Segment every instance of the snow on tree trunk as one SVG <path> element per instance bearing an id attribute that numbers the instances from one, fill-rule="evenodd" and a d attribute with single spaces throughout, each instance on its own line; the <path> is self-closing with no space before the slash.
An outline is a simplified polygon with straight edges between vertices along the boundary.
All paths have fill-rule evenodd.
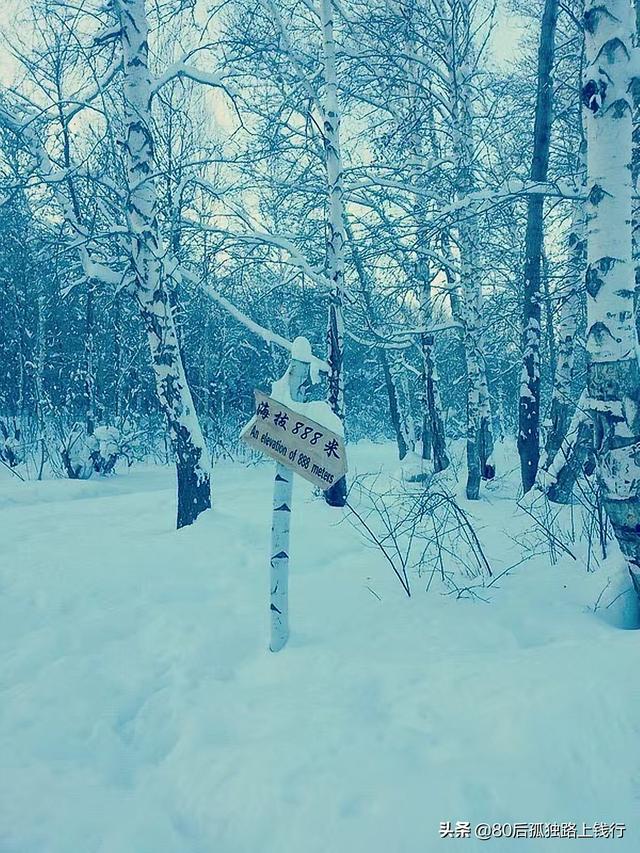
<path id="1" fill-rule="evenodd" d="M 398 408 L 399 428 L 408 452 L 415 450 L 415 429 L 411 401 L 411 395 L 407 375 L 407 371 L 400 358 L 391 354 L 387 358 L 392 379 L 394 385 Z"/>
<path id="2" fill-rule="evenodd" d="M 580 280 L 584 274 L 585 242 L 583 205 L 575 205 L 568 241 L 570 256 L 569 261 L 568 284 L 562 297 L 558 327 L 557 359 L 544 453 L 541 460 L 540 469 L 545 471 L 552 464 L 564 438 L 568 431 L 574 407 L 571 398 L 574 372 L 575 337 L 577 333 L 580 310 Z"/>
<path id="3" fill-rule="evenodd" d="M 40 458 L 37 479 L 42 480 L 47 455 L 46 434 L 46 424 L 47 404 L 44 387 L 47 342 L 45 330 L 45 314 L 46 306 L 44 289 L 41 283 L 38 291 L 37 302 L 37 342 L 35 372 L 35 383 L 36 393 L 35 404 L 38 435 L 37 441 L 39 446 Z"/>
<path id="4" fill-rule="evenodd" d="M 594 419 L 594 444 L 605 509 L 636 582 L 640 576 L 640 438 L 639 373 L 634 315 L 634 276 L 631 227 L 632 211 L 631 152 L 632 141 L 631 57 L 633 24 L 631 4 L 626 0 L 588 0 L 584 14 L 585 40 L 587 63 L 582 91 L 587 137 L 588 171 L 587 234 L 587 326 L 586 345 L 589 358 L 586 405 Z"/>
<path id="5" fill-rule="evenodd" d="M 422 100 L 422 90 L 419 84 L 420 70 L 412 58 L 405 62 L 409 108 L 408 120 L 410 128 L 409 149 L 413 162 L 413 182 L 416 188 L 413 207 L 416 230 L 415 264 L 416 294 L 418 299 L 420 322 L 425 330 L 431 326 L 433 319 L 431 280 L 432 271 L 428 255 L 430 244 L 427 222 L 431 215 L 435 213 L 435 204 L 432 200 L 425 203 L 424 190 L 429 191 L 424 171 L 425 150 L 434 161 L 440 160 L 442 154 L 435 127 L 433 103 Z M 447 468 L 449 463 L 434 355 L 434 335 L 425 331 L 420 335 L 419 342 L 422 359 L 422 387 L 420 397 L 422 408 L 422 460 L 432 460 L 434 472 L 438 472 Z M 407 8 L 408 20 L 406 47 L 408 57 L 415 56 L 413 6 Z"/>
<path id="6" fill-rule="evenodd" d="M 495 464 L 493 456 L 494 444 L 490 398 L 483 349 L 480 364 L 480 376 L 479 395 L 480 399 L 479 410 L 480 417 L 478 437 L 481 477 L 485 480 L 492 480 L 495 475 Z"/>
<path id="7" fill-rule="evenodd" d="M 211 506 L 210 465 L 208 454 L 186 378 L 177 338 L 167 284 L 168 272 L 164 266 L 166 256 L 158 221 L 151 109 L 151 84 L 148 63 L 148 24 L 143 0 L 116 0 L 120 19 L 124 77 L 123 91 L 125 108 L 124 127 L 128 188 L 129 192 L 126 209 L 131 238 L 131 264 L 135 279 L 132 291 L 138 305 L 147 333 L 160 405 L 165 416 L 172 447 L 176 457 L 178 505 L 177 524 L 179 528 L 192 523 L 200 513 Z"/>
<path id="8" fill-rule="evenodd" d="M 468 380 L 467 403 L 467 464 L 468 468 L 466 494 L 469 500 L 478 499 L 481 478 L 493 478 L 495 471 L 491 454 L 493 445 L 490 402 L 486 378 L 482 329 L 482 293 L 477 260 L 478 237 L 475 218 L 467 209 L 457 224 L 462 300 L 462 314 L 466 363 Z M 453 145 L 457 163 L 457 192 L 462 199 L 475 191 L 473 118 L 470 85 L 472 63 L 471 30 L 470 12 L 468 0 L 460 0 L 453 20 L 448 59 L 448 68 L 452 93 L 451 110 Z"/>
<path id="9" fill-rule="evenodd" d="M 461 252 L 461 276 L 463 280 L 463 296 L 464 342 L 468 383 L 467 398 L 467 429 L 466 444 L 467 474 L 466 495 L 469 500 L 478 500 L 481 477 L 481 468 L 479 442 L 481 365 L 482 355 L 479 344 L 480 296 L 478 288 L 473 285 L 469 260 L 469 250 Z"/>
<path id="10" fill-rule="evenodd" d="M 288 606 L 289 548 L 293 482 L 294 472 L 277 461 L 274 485 L 271 542 L 270 577 L 270 621 L 271 625 L 270 650 L 275 653 L 284 647 L 289 635 Z M 304 402 L 309 379 L 310 367 L 309 361 L 292 358 L 287 372 L 290 398 L 295 402 Z M 307 340 L 297 338 L 294 344 L 304 340 L 305 348 L 310 352 Z M 299 343 L 294 354 L 302 355 L 302 348 Z"/>
<path id="11" fill-rule="evenodd" d="M 85 417 L 87 433 L 92 435 L 95 427 L 96 409 L 95 364 L 94 319 L 95 285 L 94 280 L 87 280 L 87 288 L 85 314 L 84 372 Z"/>
<path id="12" fill-rule="evenodd" d="M 544 196 L 540 194 L 528 195 L 523 300 L 522 337 L 523 357 L 520 386 L 518 443 L 523 489 L 525 493 L 534 485 L 540 456 L 539 436 L 541 312 L 541 267 L 544 237 L 543 215 L 544 211 Z M 538 53 L 537 92 L 534 128 L 533 152 L 530 175 L 532 181 L 546 182 L 548 171 L 551 129 L 553 114 L 553 83 L 552 76 L 555 36 L 558 13 L 558 0 L 545 0 Z"/>
<path id="13" fill-rule="evenodd" d="M 420 334 L 420 346 L 422 358 L 423 406 L 422 445 L 422 459 L 432 459 L 434 471 L 438 472 L 447 468 L 450 463 L 447 452 L 444 422 L 438 387 L 438 378 L 433 355 L 434 343 L 433 334 L 424 333 Z M 425 262 L 419 262 L 418 269 L 420 310 L 421 322 L 424 327 L 428 327 L 432 321 L 431 291 L 428 270 Z"/>
<path id="14" fill-rule="evenodd" d="M 378 359 L 382 370 L 389 403 L 389 412 L 397 443 L 399 460 L 402 461 L 407 455 L 411 447 L 404 426 L 407 420 L 401 416 L 401 403 L 398 395 L 394 378 L 391 371 L 388 358 L 384 349 L 378 349 Z"/>
<path id="15" fill-rule="evenodd" d="M 328 275 L 332 283 L 329 306 L 327 335 L 329 375 L 328 380 L 328 402 L 333 412 L 344 422 L 345 415 L 343 362 L 344 358 L 344 334 L 343 303 L 345 264 L 344 247 L 345 241 L 343 171 L 340 141 L 340 113 L 337 94 L 336 53 L 333 29 L 333 15 L 332 0 L 320 0 L 320 16 L 324 65 L 325 101 L 323 112 L 323 139 L 328 190 L 327 254 L 326 261 Z M 325 492 L 325 499 L 330 506 L 342 507 L 346 504 L 347 486 L 344 476 Z"/>
<path id="16" fill-rule="evenodd" d="M 558 450 L 547 468 L 538 471 L 538 483 L 546 493 L 549 500 L 555 503 L 566 504 L 570 502 L 575 484 L 581 474 L 592 475 L 594 470 L 593 457 L 593 422 L 585 408 L 587 400 L 585 391 L 578 404 Z"/>
<path id="17" fill-rule="evenodd" d="M 433 340 L 431 336 L 423 336 L 428 339 L 422 341 L 422 346 L 424 370 L 424 379 L 426 402 L 424 417 L 428 420 L 428 425 L 423 423 L 423 435 L 426 426 L 428 428 L 431 447 L 431 458 L 433 462 L 434 471 L 438 472 L 446 469 L 450 463 L 447 451 L 446 438 L 442 408 L 438 386 L 438 378 L 433 357 Z"/>

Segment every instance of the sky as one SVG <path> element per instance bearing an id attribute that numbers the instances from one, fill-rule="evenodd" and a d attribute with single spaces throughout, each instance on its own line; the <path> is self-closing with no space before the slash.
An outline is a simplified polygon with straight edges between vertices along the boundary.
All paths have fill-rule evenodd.
<path id="1" fill-rule="evenodd" d="M 507 0 L 499 0 L 496 15 L 496 25 L 489 46 L 491 58 L 497 67 L 503 70 L 508 70 L 509 65 L 515 58 L 517 54 L 521 37 L 530 24 L 530 19 L 516 14 L 509 10 Z M 10 41 L 10 35 L 16 21 L 22 18 L 29 8 L 29 0 L 3 0 L 0 4 L 0 30 L 6 40 Z M 5 85 L 10 85 L 15 73 L 16 66 L 9 53 L 3 48 L 3 56 L 0 62 L 0 81 Z"/>
<path id="2" fill-rule="evenodd" d="M 510 64 L 514 62 L 519 51 L 520 41 L 527 30 L 531 25 L 531 19 L 509 11 L 507 3 L 502 0 L 498 5 L 496 16 L 496 25 L 489 46 L 490 55 L 495 64 L 502 70 L 507 70 Z"/>

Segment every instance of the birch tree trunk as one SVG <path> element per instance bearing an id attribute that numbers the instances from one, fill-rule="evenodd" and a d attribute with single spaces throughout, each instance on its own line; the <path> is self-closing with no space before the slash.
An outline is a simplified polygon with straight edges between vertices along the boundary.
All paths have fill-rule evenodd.
<path id="1" fill-rule="evenodd" d="M 584 212 L 582 204 L 577 204 L 574 208 L 571 227 L 568 241 L 570 254 L 568 276 L 569 280 L 566 292 L 562 298 L 558 328 L 557 360 L 554 376 L 552 396 L 545 447 L 541 463 L 541 469 L 548 469 L 553 462 L 562 442 L 568 431 L 574 407 L 572 401 L 572 390 L 574 371 L 575 337 L 577 333 L 580 311 L 580 281 L 584 273 L 584 264 L 586 247 L 584 229 Z"/>
<path id="2" fill-rule="evenodd" d="M 466 495 L 469 500 L 478 500 L 482 472 L 481 467 L 479 442 L 481 366 L 482 353 L 480 345 L 480 326 L 481 302 L 479 289 L 474 285 L 472 278 L 472 260 L 470 256 L 470 245 L 467 241 L 463 226 L 461 233 L 461 277 L 463 281 L 463 302 L 464 342 L 468 384 L 467 397 L 467 427 L 466 446 L 467 474 Z"/>
<path id="3" fill-rule="evenodd" d="M 492 414 L 484 354 L 484 346 L 482 346 L 480 363 L 479 408 L 480 417 L 479 428 L 479 449 L 481 477 L 485 480 L 492 480 L 495 476 L 495 463 L 493 455 L 494 445 L 492 422 Z"/>
<path id="4" fill-rule="evenodd" d="M 143 0 L 115 0 L 120 19 L 124 77 L 123 92 L 125 109 L 124 126 L 128 190 L 126 210 L 131 240 L 131 264 L 134 280 L 132 291 L 138 305 L 147 333 L 159 402 L 165 417 L 177 467 L 178 528 L 192 523 L 200 513 L 211 506 L 210 464 L 207 450 L 186 379 L 170 303 L 164 259 L 166 255 L 158 223 L 154 151 L 151 123 L 151 84 L 148 63 L 148 23 Z"/>
<path id="5" fill-rule="evenodd" d="M 585 391 L 579 401 L 557 451 L 553 459 L 546 469 L 540 469 L 539 474 L 542 480 L 541 485 L 546 492 L 548 499 L 554 503 L 565 504 L 570 503 L 576 481 L 583 474 L 590 476 L 594 473 L 593 454 L 593 422 L 585 406 L 587 402 L 587 395 Z"/>
<path id="6" fill-rule="evenodd" d="M 382 371 L 388 398 L 389 408 L 389 412 L 397 443 L 399 460 L 401 461 L 405 458 L 412 447 L 405 430 L 406 419 L 402 417 L 401 410 L 401 402 L 398 395 L 394 377 L 391 371 L 388 358 L 384 349 L 379 348 L 377 351 L 378 358 Z"/>
<path id="7" fill-rule="evenodd" d="M 640 205 L 637 199 L 640 174 L 640 78 L 632 79 L 633 115 L 632 157 L 631 163 L 632 185 L 634 196 L 632 215 L 632 253 L 634 264 L 636 288 L 636 327 L 640 335 L 640 222 Z M 634 44 L 636 48 L 640 47 L 640 0 L 633 0 L 633 6 L 635 14 L 635 35 Z"/>
<path id="8" fill-rule="evenodd" d="M 477 249 L 478 243 L 475 219 L 467 210 L 457 224 L 465 353 L 468 381 L 467 404 L 467 476 L 466 495 L 469 500 L 479 499 L 480 480 L 494 477 L 495 471 L 491 455 L 493 446 L 490 403 L 486 376 L 482 330 L 482 289 L 478 276 Z M 457 189 L 460 197 L 469 196 L 475 189 L 473 115 L 469 76 L 472 68 L 471 25 L 468 0 L 461 0 L 456 4 L 449 47 L 448 66 L 452 90 L 451 110 L 453 145 L 457 161 Z"/>
<path id="9" fill-rule="evenodd" d="M 399 425 L 408 451 L 415 451 L 415 424 L 413 415 L 412 398 L 407 371 L 398 355 L 392 352 L 387 358 L 394 384 L 398 403 Z"/>
<path id="10" fill-rule="evenodd" d="M 493 441 L 491 423 L 491 411 L 484 359 L 484 351 L 482 329 L 482 291 L 478 279 L 475 226 L 471 220 L 459 222 L 458 235 L 460 255 L 460 274 L 462 286 L 462 305 L 463 335 L 468 382 L 467 401 L 467 443 L 466 454 L 468 467 L 466 493 L 469 500 L 478 499 L 481 478 L 491 479 L 495 472 L 492 459 Z M 467 176 L 461 185 L 470 187 L 468 191 L 461 190 L 462 194 L 470 193 L 473 182 Z M 464 151 L 469 145 L 468 132 L 462 131 L 461 136 L 465 138 L 461 145 Z M 469 167 L 465 166 L 463 173 L 469 173 Z"/>
<path id="11" fill-rule="evenodd" d="M 540 454 L 539 439 L 541 313 L 541 267 L 544 237 L 543 217 L 544 209 L 544 197 L 540 194 L 528 195 L 523 302 L 522 337 L 523 360 L 520 387 L 518 445 L 523 489 L 525 493 L 535 484 Z M 558 14 L 558 0 L 545 0 L 538 53 L 537 92 L 534 131 L 533 153 L 530 173 L 531 181 L 542 182 L 547 180 L 553 107 L 553 87 L 552 74 L 556 26 Z"/>
<path id="12" fill-rule="evenodd" d="M 450 462 L 447 452 L 445 431 L 438 385 L 438 378 L 433 353 L 434 341 L 433 334 L 423 333 L 419 336 L 422 358 L 423 406 L 422 442 L 422 459 L 432 459 L 434 472 L 438 472 L 447 468 Z M 423 260 L 418 262 L 419 295 L 421 324 L 426 328 L 432 323 L 432 310 L 431 291 L 427 263 Z"/>
<path id="13" fill-rule="evenodd" d="M 87 287 L 85 314 L 84 372 L 84 387 L 86 428 L 89 435 L 93 434 L 95 426 L 96 410 L 95 365 L 94 329 L 95 301 L 95 284 L 94 280 L 87 280 Z"/>
<path id="14" fill-rule="evenodd" d="M 594 444 L 605 509 L 640 594 L 640 443 L 639 374 L 634 316 L 634 276 L 631 227 L 632 213 L 631 151 L 632 141 L 631 57 L 633 25 L 631 4 L 626 0 L 587 0 L 584 17 L 587 64 L 582 92 L 587 136 L 588 174 L 586 290 L 587 296 L 588 407 L 594 420 Z"/>
<path id="15" fill-rule="evenodd" d="M 327 337 L 329 374 L 328 379 L 328 402 L 333 412 L 344 422 L 345 415 L 343 362 L 344 358 L 344 332 L 343 305 L 345 262 L 344 249 L 345 240 L 343 170 L 340 142 L 340 112 L 337 95 L 336 52 L 333 29 L 333 13 L 332 0 L 320 0 L 320 14 L 324 68 L 325 98 L 323 113 L 323 139 L 328 189 L 327 256 L 327 272 L 332 283 L 328 315 Z M 325 499 L 330 506 L 342 507 L 346 504 L 347 488 L 346 477 L 342 477 L 325 492 Z"/>
<path id="16" fill-rule="evenodd" d="M 439 160 L 442 155 L 435 127 L 433 103 L 429 99 L 426 103 L 421 97 L 422 89 L 418 82 L 414 58 L 405 61 L 405 72 L 407 76 L 407 94 L 410 107 L 408 118 L 412 130 L 409 136 L 409 146 L 415 165 L 413 169 L 413 180 L 417 190 L 413 203 L 416 228 L 415 272 L 420 321 L 425 330 L 431 326 L 433 319 L 433 310 L 431 280 L 432 270 L 428 255 L 429 241 L 427 222 L 434 207 L 433 201 L 425 203 L 422 191 L 425 187 L 424 170 L 425 148 L 433 160 Z M 446 438 L 438 385 L 438 378 L 434 357 L 434 335 L 425 331 L 420 335 L 419 342 L 422 359 L 422 391 L 419 398 L 422 406 L 422 460 L 432 460 L 434 472 L 440 472 L 450 465 L 446 447 Z M 416 56 L 414 37 L 413 5 L 408 6 L 406 45 L 408 57 Z"/>
<path id="17" fill-rule="evenodd" d="M 35 401 L 37 426 L 37 440 L 40 454 L 40 458 L 37 479 L 42 480 L 47 455 L 46 436 L 46 403 L 44 385 L 47 343 L 46 338 L 45 315 L 46 305 L 44 287 L 40 282 L 37 299 L 37 335 L 35 373 L 35 381 L 36 397 Z"/>

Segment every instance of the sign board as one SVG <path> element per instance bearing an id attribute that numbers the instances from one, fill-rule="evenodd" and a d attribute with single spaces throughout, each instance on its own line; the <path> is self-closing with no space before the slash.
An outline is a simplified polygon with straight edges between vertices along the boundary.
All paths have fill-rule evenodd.
<path id="1" fill-rule="evenodd" d="M 256 389 L 255 394 L 256 408 L 255 415 L 239 436 L 253 448 L 268 455 L 323 490 L 327 490 L 347 472 L 347 461 L 343 438 L 326 427 L 291 409 Z"/>

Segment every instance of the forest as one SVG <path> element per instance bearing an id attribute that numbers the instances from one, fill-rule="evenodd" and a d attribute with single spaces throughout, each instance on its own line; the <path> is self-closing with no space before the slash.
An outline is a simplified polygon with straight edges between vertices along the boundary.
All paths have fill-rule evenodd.
<path id="1" fill-rule="evenodd" d="M 470 850 L 493 846 L 559 852 L 564 838 L 596 838 L 598 849 L 640 850 L 637 637 L 640 620 L 640 2 L 633 0 L 8 0 L 0 11 L 0 570 L 0 686 L 0 850 L 10 853 L 360 853 L 432 851 L 460 837 Z"/>

